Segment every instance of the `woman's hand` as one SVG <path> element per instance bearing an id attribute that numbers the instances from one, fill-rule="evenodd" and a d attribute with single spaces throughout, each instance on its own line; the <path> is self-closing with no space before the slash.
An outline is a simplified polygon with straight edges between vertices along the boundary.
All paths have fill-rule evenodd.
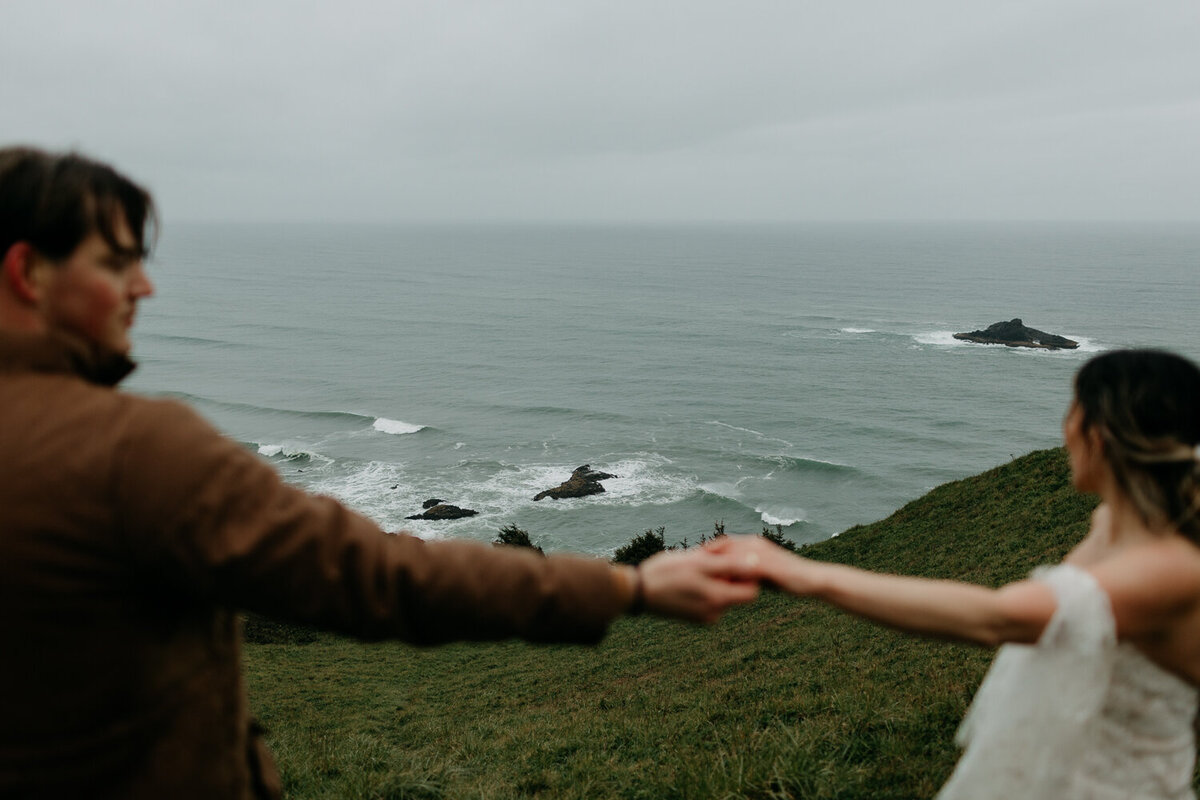
<path id="1" fill-rule="evenodd" d="M 642 597 L 646 610 L 659 615 L 706 623 L 714 622 L 729 606 L 749 602 L 758 596 L 759 571 L 741 557 L 702 549 L 662 552 L 644 561 L 638 568 Z"/>
<path id="2" fill-rule="evenodd" d="M 768 581 L 783 590 L 796 595 L 805 596 L 819 593 L 824 564 L 797 555 L 758 535 L 734 535 L 718 536 L 704 545 L 704 550 L 729 556 L 748 570 L 754 570 L 762 580 Z"/>

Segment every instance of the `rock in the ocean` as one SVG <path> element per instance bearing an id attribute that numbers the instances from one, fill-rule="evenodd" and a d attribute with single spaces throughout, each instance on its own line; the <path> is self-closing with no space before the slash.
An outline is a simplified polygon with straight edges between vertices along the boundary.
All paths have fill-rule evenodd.
<path id="1" fill-rule="evenodd" d="M 416 520 L 450 520 L 473 516 L 477 514 L 476 510 L 461 508 L 438 500 L 436 501 L 428 501 L 422 506 L 426 509 L 423 513 L 409 516 L 405 519 Z"/>
<path id="2" fill-rule="evenodd" d="M 1053 334 L 1027 327 L 1023 323 L 1021 319 L 1017 318 L 1006 322 L 998 322 L 985 329 L 962 333 L 955 333 L 954 338 L 967 341 L 985 344 L 1001 344 L 1012 347 L 1024 347 L 1044 349 L 1074 349 L 1078 347 L 1078 342 Z"/>
<path id="3" fill-rule="evenodd" d="M 557 487 L 543 491 L 534 496 L 533 501 L 539 501 L 547 497 L 554 499 L 581 497 L 604 492 L 604 488 L 598 481 L 618 476 L 598 471 L 592 471 L 589 465 L 583 465 L 574 470 L 570 478 Z"/>

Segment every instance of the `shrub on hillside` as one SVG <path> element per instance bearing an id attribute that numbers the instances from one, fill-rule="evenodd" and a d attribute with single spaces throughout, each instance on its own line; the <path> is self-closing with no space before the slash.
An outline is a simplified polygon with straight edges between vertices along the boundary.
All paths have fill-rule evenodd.
<path id="1" fill-rule="evenodd" d="M 665 544 L 665 526 L 661 526 L 656 531 L 649 529 L 626 544 L 616 549 L 612 560 L 616 563 L 622 564 L 637 565 L 659 552 L 668 549 Z"/>
<path id="2" fill-rule="evenodd" d="M 714 541 L 719 538 L 726 535 L 725 529 L 725 525 L 723 520 L 714 521 L 714 529 L 712 535 L 708 536 L 703 534 L 699 537 L 698 544 L 703 545 L 710 541 Z"/>
<path id="3" fill-rule="evenodd" d="M 492 542 L 496 546 L 505 546 L 522 547 L 531 549 L 544 556 L 544 550 L 532 542 L 527 531 L 520 528 L 514 524 L 509 524 L 500 529 L 497 539 Z"/>
<path id="4" fill-rule="evenodd" d="M 614 563 L 636 565 L 656 554 L 665 550 L 688 549 L 689 544 L 686 538 L 672 545 L 665 545 L 665 526 L 661 526 L 656 530 L 648 529 L 615 551 L 612 559 Z M 776 525 L 774 529 L 764 524 L 761 534 L 766 539 L 790 551 L 796 552 L 799 546 L 792 540 L 785 538 L 782 531 L 783 525 Z M 711 535 L 700 535 L 697 545 L 701 545 L 726 535 L 724 521 L 714 521 L 714 529 Z"/>
<path id="5" fill-rule="evenodd" d="M 782 525 L 777 524 L 773 530 L 767 525 L 763 526 L 761 535 L 770 541 L 790 551 L 796 552 L 798 546 L 793 540 L 787 539 L 783 536 L 782 529 Z"/>

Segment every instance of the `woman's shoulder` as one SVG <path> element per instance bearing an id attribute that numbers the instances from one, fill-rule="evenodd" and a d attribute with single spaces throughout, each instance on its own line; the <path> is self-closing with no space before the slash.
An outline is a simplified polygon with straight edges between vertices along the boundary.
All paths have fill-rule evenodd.
<path id="1" fill-rule="evenodd" d="M 1182 535 L 1173 533 L 1138 542 L 1112 552 L 1085 567 L 1110 599 L 1119 635 L 1124 638 L 1150 634 L 1169 628 L 1189 616 L 1200 606 L 1200 547 Z"/>
<path id="2" fill-rule="evenodd" d="M 1178 577 L 1191 578 L 1200 577 L 1200 545 L 1180 533 L 1172 531 L 1145 538 L 1122 547 L 1109 550 L 1085 567 L 1093 573 L 1126 575 L 1129 579 L 1140 580 Z"/>

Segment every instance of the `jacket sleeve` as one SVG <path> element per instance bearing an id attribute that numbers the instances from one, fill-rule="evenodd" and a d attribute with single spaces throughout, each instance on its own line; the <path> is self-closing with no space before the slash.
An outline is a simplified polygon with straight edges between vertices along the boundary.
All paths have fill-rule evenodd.
<path id="1" fill-rule="evenodd" d="M 147 401 L 127 419 L 115 470 L 114 499 L 132 561 L 165 589 L 216 604 L 259 612 L 369 639 L 393 637 L 416 643 L 520 637 L 535 641 L 594 642 L 602 637 L 610 620 L 627 605 L 622 583 L 608 563 L 594 559 L 556 557 L 462 541 L 427 542 L 405 534 L 389 534 L 331 498 L 310 495 L 287 484 L 255 454 L 215 430 L 187 407 L 171 401 Z"/>

